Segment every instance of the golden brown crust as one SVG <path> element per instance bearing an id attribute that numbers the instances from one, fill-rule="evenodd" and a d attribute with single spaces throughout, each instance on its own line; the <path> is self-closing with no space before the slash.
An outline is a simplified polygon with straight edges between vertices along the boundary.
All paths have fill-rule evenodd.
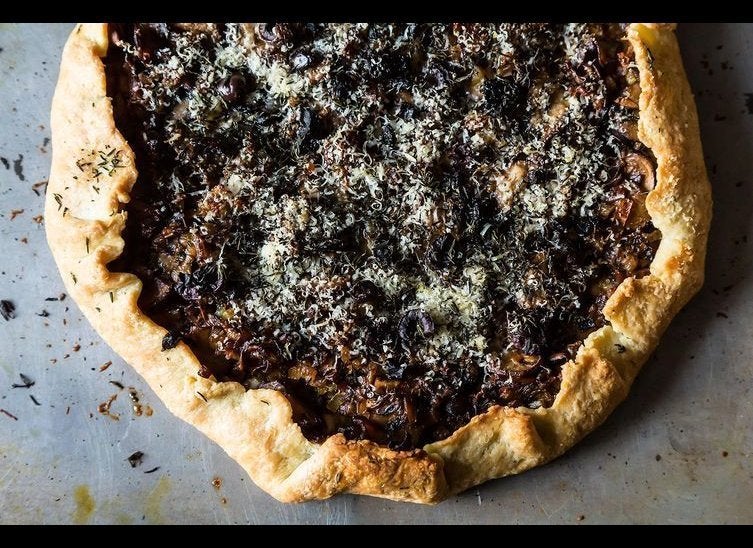
<path id="1" fill-rule="evenodd" d="M 641 77 L 639 133 L 642 141 L 651 148 L 657 160 L 657 185 L 647 198 L 647 208 L 663 237 L 648 277 L 625 280 L 606 304 L 605 315 L 611 324 L 590 335 L 574 359 L 563 367 L 561 389 L 552 407 L 538 409 L 493 407 L 444 440 L 410 452 L 397 452 L 366 441 L 347 441 L 339 434 L 318 445 L 307 440 L 292 419 L 291 406 L 281 393 L 270 390 L 248 390 L 237 384 L 198 377 L 199 361 L 184 343 L 163 353 L 160 343 L 166 332 L 141 312 L 137 305 L 142 283 L 132 274 L 110 272 L 106 266 L 123 251 L 122 233 L 126 216 L 121 210 L 137 177 L 131 149 L 115 127 L 102 61 L 108 45 L 106 24 L 79 24 L 66 44 L 52 110 L 53 159 L 45 210 L 48 241 L 69 292 L 91 323 L 113 349 L 140 373 L 174 414 L 197 427 L 240 463 L 258 485 L 283 502 L 326 498 L 342 491 L 430 504 L 486 480 L 523 471 L 558 456 L 601 423 L 626 395 L 632 381 L 673 316 L 701 286 L 711 206 L 710 190 L 704 167 L 695 108 L 671 25 L 631 25 L 628 36 L 635 50 Z M 75 165 L 78 158 L 110 147 L 120 150 L 124 167 L 99 177 L 98 186 Z"/>

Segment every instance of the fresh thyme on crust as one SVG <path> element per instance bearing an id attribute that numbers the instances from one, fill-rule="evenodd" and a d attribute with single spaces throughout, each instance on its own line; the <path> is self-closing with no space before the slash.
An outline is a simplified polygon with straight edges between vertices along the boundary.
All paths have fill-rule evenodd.
<path id="1" fill-rule="evenodd" d="M 241 382 L 248 388 L 274 388 L 287 394 L 304 434 L 318 441 L 338 430 L 350 438 L 367 438 L 402 450 L 444 438 L 492 405 L 550 406 L 559 389 L 560 369 L 590 332 L 604 325 L 603 304 L 624 278 L 646 273 L 659 240 L 643 204 L 654 183 L 654 158 L 637 139 L 637 72 L 622 26 L 463 25 L 351 26 L 290 25 L 114 26 L 106 67 L 118 125 L 136 152 L 140 174 L 128 210 L 125 254 L 110 268 L 135 273 L 146 283 L 139 306 L 170 333 L 168 348 L 182 338 L 202 360 L 202 375 Z"/>

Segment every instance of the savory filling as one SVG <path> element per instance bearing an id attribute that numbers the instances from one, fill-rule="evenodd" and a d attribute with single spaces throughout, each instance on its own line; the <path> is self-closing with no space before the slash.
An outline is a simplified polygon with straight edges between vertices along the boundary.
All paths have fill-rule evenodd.
<path id="1" fill-rule="evenodd" d="M 183 339 L 203 362 L 199 375 L 285 392 L 304 435 L 318 441 L 335 432 L 404 449 L 444 438 L 492 405 L 550 407 L 559 389 L 561 370 L 588 334 L 606 323 L 602 306 L 623 278 L 645 275 L 660 239 L 643 203 L 655 180 L 655 159 L 637 137 L 638 72 L 622 25 L 460 24 L 138 24 L 112 26 L 106 69 L 118 127 L 137 152 L 139 175 L 128 210 L 125 253 L 109 268 L 136 273 L 144 282 L 141 310 L 167 329 L 165 351 Z"/>

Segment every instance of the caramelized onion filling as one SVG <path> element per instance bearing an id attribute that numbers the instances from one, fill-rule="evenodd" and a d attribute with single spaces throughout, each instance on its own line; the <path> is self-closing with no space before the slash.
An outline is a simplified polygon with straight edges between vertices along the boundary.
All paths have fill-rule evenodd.
<path id="1" fill-rule="evenodd" d="M 109 268 L 136 273 L 145 284 L 139 307 L 169 332 L 162 343 L 165 351 L 184 340 L 203 363 L 200 375 L 285 392 L 304 435 L 316 441 L 336 432 L 405 450 L 444 438 L 492 405 L 550 407 L 559 389 L 561 369 L 589 334 L 606 323 L 601 309 L 624 278 L 645 275 L 661 238 L 645 210 L 645 195 L 655 186 L 655 159 L 637 137 L 638 73 L 621 25 L 522 25 L 131 24 L 110 26 L 111 44 L 105 64 L 118 127 L 137 153 L 139 176 L 129 205 L 124 254 Z"/>

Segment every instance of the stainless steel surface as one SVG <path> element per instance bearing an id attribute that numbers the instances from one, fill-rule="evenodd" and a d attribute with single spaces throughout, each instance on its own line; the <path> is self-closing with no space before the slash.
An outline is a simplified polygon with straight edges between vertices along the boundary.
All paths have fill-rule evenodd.
<path id="1" fill-rule="evenodd" d="M 708 167 L 714 188 L 715 214 L 708 258 L 707 283 L 697 298 L 677 317 L 634 386 L 630 397 L 599 430 L 555 463 L 519 476 L 495 481 L 432 508 L 374 499 L 342 496 L 327 501 L 295 505 L 280 504 L 254 486 L 244 472 L 215 445 L 169 414 L 139 377 L 98 338 L 71 300 L 45 301 L 62 293 L 63 287 L 45 243 L 43 227 L 32 218 L 42 213 L 43 198 L 34 194 L 32 185 L 47 178 L 50 158 L 48 112 L 62 45 L 72 25 L 0 25 L 0 228 L 0 298 L 15 302 L 17 318 L 0 322 L 0 407 L 19 420 L 0 412 L 0 523 L 452 523 L 753 522 L 753 287 L 749 276 L 752 261 L 753 115 L 746 107 L 746 93 L 753 92 L 753 59 L 749 54 L 753 32 L 752 25 L 685 25 L 679 31 L 689 77 L 697 95 Z M 137 388 L 142 403 L 155 409 L 152 417 L 134 415 L 127 391 L 120 391 L 110 381 Z M 98 413 L 97 406 L 117 392 L 111 411 L 120 415 L 118 422 Z M 22 372 L 35 381 L 33 388 L 10 388 Z M 144 451 L 143 464 L 132 469 L 126 458 L 137 450 Z M 100 373 L 100 367 L 110 360 L 112 365 Z"/>

